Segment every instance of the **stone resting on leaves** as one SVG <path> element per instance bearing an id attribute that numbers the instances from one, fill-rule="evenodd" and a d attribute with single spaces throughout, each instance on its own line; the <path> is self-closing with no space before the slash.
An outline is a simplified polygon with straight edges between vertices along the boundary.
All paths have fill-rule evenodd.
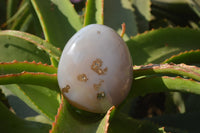
<path id="1" fill-rule="evenodd" d="M 70 104 L 80 109 L 96 113 L 105 113 L 111 106 L 115 105 L 119 105 L 126 97 L 131 87 L 133 70 L 132 67 L 132 60 L 128 49 L 125 42 L 122 39 L 116 32 L 107 26 L 95 24 L 92 24 L 83 28 L 74 35 L 67 43 L 62 53 L 58 68 L 58 81 L 61 91 Z"/>

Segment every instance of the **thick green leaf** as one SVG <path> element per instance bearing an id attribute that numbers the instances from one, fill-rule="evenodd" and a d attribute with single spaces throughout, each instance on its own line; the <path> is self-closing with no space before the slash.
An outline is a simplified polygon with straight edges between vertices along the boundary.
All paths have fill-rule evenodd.
<path id="1" fill-rule="evenodd" d="M 0 75 L 0 83 L 1 85 L 12 84 L 24 84 L 37 85 L 47 87 L 53 89 L 51 90 L 55 90 L 58 91 L 59 89 L 57 81 L 57 75 L 55 74 L 49 74 L 41 72 L 36 73 L 32 72 L 21 72 L 23 73 L 11 74 Z"/>
<path id="2" fill-rule="evenodd" d="M 59 97 L 59 93 L 48 88 L 40 86 L 29 85 L 17 84 L 19 85 L 12 84 L 14 85 L 5 85 L 4 89 L 8 89 L 14 94 L 26 103 L 27 105 L 38 113 L 42 115 L 47 118 L 48 121 L 50 122 L 54 121 L 55 116 L 57 112 L 57 109 L 59 105 L 59 100 L 58 102 Z M 16 112 L 23 112 L 23 108 L 14 108 L 18 111 Z M 31 114 L 27 114 L 25 115 L 29 115 Z"/>
<path id="3" fill-rule="evenodd" d="M 114 106 L 110 108 L 107 112 L 103 119 L 101 121 L 96 132 L 97 133 L 107 133 L 108 131 L 109 126 L 109 122 L 111 115 L 111 113 L 112 115 L 114 111 L 115 113 L 115 106 Z"/>
<path id="4" fill-rule="evenodd" d="M 10 14 L 11 15 L 13 11 L 12 10 L 12 5 L 13 7 L 12 3 L 14 3 L 13 0 L 9 0 L 8 3 L 7 11 L 8 9 L 9 11 L 7 13 L 7 20 L 4 24 L 3 26 L 4 26 L 8 25 L 17 20 L 21 17 L 23 17 L 24 14 L 25 16 L 25 12 L 28 12 L 28 1 L 23 1 L 19 8 L 16 12 L 11 18 Z M 16 5 L 17 0 L 15 3 Z"/>
<path id="5" fill-rule="evenodd" d="M 84 26 L 91 24 L 103 24 L 103 10 L 104 0 L 87 0 L 86 7 L 86 11 L 84 21 Z"/>
<path id="6" fill-rule="evenodd" d="M 168 59 L 167 59 L 162 63 L 171 63 L 171 62 L 175 63 L 179 63 L 192 64 L 199 64 L 200 62 L 199 63 L 200 59 L 200 50 L 198 49 L 196 50 L 194 50 L 182 52 L 176 55 L 174 55 Z"/>
<path id="7" fill-rule="evenodd" d="M 4 33 L 13 33 L 13 31 L 1 31 L 0 34 L 0 61 L 2 62 L 6 62 L 15 60 L 22 61 L 26 60 L 28 61 L 32 61 L 34 60 L 38 62 L 40 61 L 44 63 L 49 63 L 49 59 L 48 55 L 44 52 L 42 51 L 37 49 L 37 47 L 33 45 L 33 42 L 28 41 L 21 36 L 22 37 L 20 37 L 11 36 Z M 17 33 L 21 33 L 19 32 L 17 32 Z M 16 35 L 16 31 L 15 33 Z"/>
<path id="8" fill-rule="evenodd" d="M 1 122 L 0 127 L 0 131 L 3 133 L 27 133 L 27 130 L 30 133 L 46 133 L 50 129 L 50 125 L 40 123 L 36 122 L 26 121 L 21 119 L 17 117 L 12 113 L 0 102 L 0 118 Z"/>
<path id="9" fill-rule="evenodd" d="M 160 128 L 156 125 L 148 121 L 144 121 L 143 119 L 143 121 L 134 119 L 124 114 L 120 113 L 113 113 L 115 114 L 111 115 L 110 122 L 109 126 L 108 133 L 123 133 L 121 132 L 130 133 L 148 133 L 146 132 L 151 133 L 165 133 L 165 132 L 158 129 Z"/>
<path id="10" fill-rule="evenodd" d="M 18 3 L 19 5 L 20 0 L 7 0 L 7 5 L 6 10 L 7 8 L 6 13 L 6 17 L 8 21 L 16 12 L 18 8 Z M 9 25 L 8 27 L 10 27 Z"/>
<path id="11" fill-rule="evenodd" d="M 101 115 L 95 114 L 86 115 L 84 114 L 80 114 L 80 111 L 76 112 L 67 102 L 65 99 L 62 99 L 59 110 L 54 123 L 53 124 L 50 133 L 71 132 L 92 133 L 96 132 L 99 133 L 118 133 L 124 132 L 128 133 L 130 132 L 141 133 L 145 132 L 160 133 L 157 126 L 150 122 L 145 121 L 141 121 L 135 120 L 129 117 L 124 114 L 118 112 L 116 113 L 114 105 L 111 109 L 110 109 L 104 117 L 104 118 L 99 120 L 100 117 L 101 119 Z"/>
<path id="12" fill-rule="evenodd" d="M 188 20 L 193 20 L 197 17 L 194 13 L 192 9 L 190 7 L 188 3 L 192 3 L 190 1 L 186 0 L 152 0 L 152 14 L 153 14 L 159 17 L 164 18 L 162 17 L 166 18 L 171 19 L 173 22 L 178 23 L 182 25 L 182 24 L 187 23 Z"/>
<path id="13" fill-rule="evenodd" d="M 0 63 L 0 75 L 9 74 L 20 73 L 24 71 L 31 72 L 43 72 L 51 74 L 57 73 L 57 68 L 54 67 L 50 65 L 44 64 L 40 63 L 42 62 L 37 63 L 33 61 L 34 62 L 22 62 L 12 61 L 14 62 Z"/>
<path id="14" fill-rule="evenodd" d="M 99 123 L 100 123 L 99 118 L 100 115 L 96 114 L 90 114 L 85 116 L 84 114 L 80 114 L 80 110 L 78 113 L 78 111 L 76 112 L 62 96 L 62 100 L 60 106 L 58 110 L 58 113 L 55 119 L 55 121 L 52 126 L 50 133 L 72 132 L 74 133 L 78 132 L 85 133 L 95 133 L 97 130 Z"/>
<path id="15" fill-rule="evenodd" d="M 184 77 L 185 75 L 187 78 L 191 78 L 195 80 L 200 81 L 200 68 L 195 66 L 191 66 L 183 64 L 153 64 L 155 65 L 150 64 L 149 65 L 139 66 L 134 66 L 133 69 L 135 78 L 142 76 L 153 75 L 158 75 L 160 74 L 165 75 L 170 74 L 182 76 Z"/>
<path id="16" fill-rule="evenodd" d="M 109 0 L 105 0 L 104 3 L 104 24 L 112 28 L 120 34 L 122 30 L 121 29 L 121 24 L 124 23 L 126 24 L 126 30 L 123 39 L 128 41 L 129 37 L 136 35 L 138 32 L 136 20 L 135 16 L 133 12 L 134 10 L 132 6 L 130 1 L 128 0 L 114 0 L 116 1 Z"/>
<path id="17" fill-rule="evenodd" d="M 31 0 L 39 19 L 45 36 L 45 39 L 57 47 L 61 48 L 62 49 L 66 43 L 71 37 L 77 31 L 82 27 L 82 24 L 80 18 L 73 7 L 69 0 Z"/>
<path id="18" fill-rule="evenodd" d="M 16 51 L 12 53 L 15 53 L 12 58 L 16 59 L 21 61 L 23 59 L 20 59 L 22 56 L 24 60 L 32 61 L 34 58 L 31 60 L 31 55 L 35 57 L 36 55 L 37 59 L 36 61 L 41 61 L 45 64 L 44 60 L 46 60 L 47 56 L 43 51 L 39 51 L 42 50 L 46 51 L 49 55 L 50 55 L 54 57 L 55 59 L 59 60 L 61 53 L 61 51 L 46 41 L 36 36 L 32 35 L 28 33 L 17 31 L 8 30 L 0 32 L 0 44 L 4 46 L 1 46 L 5 49 L 9 50 L 10 47 L 15 47 L 10 49 Z M 21 57 L 18 59 L 17 56 L 18 53 L 24 54 L 19 56 Z M 2 53 L 4 56 L 10 53 L 4 52 Z M 15 50 L 19 49 L 18 52 Z M 26 57 L 26 52 L 27 54 L 28 57 Z M 8 60 L 7 57 L 6 59 Z M 38 50 L 39 48 L 40 50 Z"/>
<path id="19" fill-rule="evenodd" d="M 129 48 L 133 60 L 133 64 L 137 65 L 153 63 L 159 63 L 170 57 L 175 54 L 177 54 L 183 51 L 194 49 L 199 49 L 199 44 L 200 40 L 199 35 L 200 37 L 200 31 L 198 30 L 194 30 L 187 28 L 165 28 L 163 29 L 153 30 L 136 36 L 131 39 L 131 40 L 127 41 L 127 44 Z"/>
<path id="20" fill-rule="evenodd" d="M 200 17 L 200 1 L 196 0 L 190 0 L 192 1 L 187 1 L 192 9 L 193 9 L 196 14 Z"/>
<path id="21" fill-rule="evenodd" d="M 136 18 L 138 29 L 139 32 L 141 33 L 149 29 L 149 22 L 151 18 L 151 4 L 150 0 L 132 0 L 133 5 L 132 6 L 134 7 L 135 11 L 134 11 Z"/>
<path id="22" fill-rule="evenodd" d="M 132 89 L 130 93 L 131 96 L 139 96 L 144 95 L 149 93 L 166 92 L 178 91 L 183 92 L 198 94 L 200 94 L 200 82 L 199 82 L 192 80 L 188 79 L 184 79 L 180 77 L 175 77 L 177 78 L 171 77 L 163 76 L 161 77 L 149 77 L 136 80 L 133 81 L 133 85 Z"/>
<path id="23" fill-rule="evenodd" d="M 26 20 L 28 16 L 32 16 L 30 12 L 29 13 L 29 8 L 28 7 L 21 13 L 23 14 L 21 14 L 17 17 L 15 18 L 10 28 L 12 30 L 21 30 L 22 24 L 23 26 L 25 22 L 26 24 Z M 28 26 L 30 26 L 29 24 Z"/>

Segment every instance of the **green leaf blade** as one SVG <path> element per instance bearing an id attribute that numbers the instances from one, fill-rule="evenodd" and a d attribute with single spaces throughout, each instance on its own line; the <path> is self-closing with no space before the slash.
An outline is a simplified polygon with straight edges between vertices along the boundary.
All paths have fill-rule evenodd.
<path id="1" fill-rule="evenodd" d="M 62 97 L 61 103 L 56 116 L 55 121 L 52 125 L 52 130 L 51 128 L 50 133 L 70 132 L 77 132 L 88 133 L 92 133 L 96 132 L 97 128 L 99 124 L 99 122 L 97 118 L 96 119 L 96 114 L 93 114 L 91 118 L 91 116 L 87 117 L 83 115 L 79 114 L 81 112 L 77 112 L 71 108 L 71 105 Z M 99 116 L 97 113 L 97 117 Z"/>
<path id="2" fill-rule="evenodd" d="M 132 6 L 131 7 L 131 2 L 128 0 L 114 0 L 116 1 L 109 0 L 105 0 L 104 5 L 104 24 L 112 28 L 120 34 L 122 30 L 121 29 L 121 24 L 124 23 L 126 24 L 126 29 L 125 33 L 123 37 L 124 40 L 127 40 L 132 36 L 136 35 L 138 33 L 137 24 L 135 16 L 133 12 L 134 10 Z"/>
<path id="3" fill-rule="evenodd" d="M 178 63 L 193 64 L 199 64 L 200 56 L 200 49 L 196 49 L 198 50 L 193 50 L 182 52 L 176 55 L 174 55 L 171 57 L 165 60 L 163 63 L 172 63 L 170 62 L 174 63 Z"/>
<path id="4" fill-rule="evenodd" d="M 0 83 L 1 85 L 12 84 L 27 84 L 38 85 L 50 88 L 53 90 L 54 90 L 58 91 L 59 89 L 57 81 L 57 75 L 55 74 L 49 74 L 40 72 L 36 73 L 32 72 L 24 72 L 16 74 L 11 74 L 1 75 L 0 78 Z"/>
<path id="5" fill-rule="evenodd" d="M 49 1 L 51 0 L 40 1 L 42 0 L 31 0 L 31 1 L 40 21 L 45 37 L 45 39 L 51 43 L 55 46 L 60 48 L 63 49 L 66 43 L 71 37 L 74 33 L 82 27 L 82 24 L 80 18 L 77 13 L 76 13 L 74 8 L 70 2 L 71 1 L 65 0 L 58 0 L 60 1 L 55 0 Z"/>
<path id="6" fill-rule="evenodd" d="M 14 62 L 9 62 L 5 63 L 7 62 L 0 63 L 0 75 L 10 74 L 14 74 L 24 72 L 22 71 L 33 72 L 44 72 L 50 74 L 58 73 L 57 72 L 57 68 L 54 67 L 50 65 L 44 64 L 40 63 L 42 62 L 37 63 L 33 61 L 34 62 L 25 62 L 27 61 L 23 62 L 13 61 Z"/>
<path id="7" fill-rule="evenodd" d="M 162 74 L 163 75 L 168 75 L 170 74 L 182 76 L 184 77 L 185 76 L 192 79 L 199 81 L 200 81 L 200 69 L 199 67 L 186 65 L 182 63 L 183 64 L 156 64 L 152 65 L 152 64 L 141 66 L 134 66 L 133 69 L 135 78 L 142 76 L 150 76 Z"/>
<path id="8" fill-rule="evenodd" d="M 6 43 L 7 44 L 9 48 L 9 43 L 14 43 L 14 45 L 19 45 L 19 43 L 23 43 L 23 45 L 28 45 L 30 47 L 35 47 L 35 49 L 33 50 L 40 49 L 46 51 L 49 55 L 54 57 L 57 60 L 59 60 L 61 53 L 61 51 L 46 41 L 36 36 L 32 35 L 28 33 L 17 31 L 10 30 L 7 30 L 0 32 L 0 39 L 1 39 L 3 44 L 5 44 L 4 47 L 6 47 Z M 30 52 L 30 54 L 35 54 L 33 55 L 39 56 L 41 57 L 37 57 L 42 59 L 44 55 L 43 54 L 42 56 L 42 51 L 38 53 L 40 53 L 41 53 L 41 55 L 36 55 L 37 53 L 36 51 L 36 53 L 33 51 L 27 50 L 23 52 Z M 30 46 L 31 43 L 34 46 Z M 19 47 L 21 46 L 17 46 L 15 47 Z M 22 48 L 20 49 L 25 49 L 23 48 Z M 16 60 L 18 60 L 17 58 Z M 24 60 L 26 60 L 25 58 Z M 16 40 L 18 41 L 15 41 Z"/>
<path id="9" fill-rule="evenodd" d="M 199 35 L 200 37 L 200 31 L 187 28 L 160 28 L 162 29 L 153 30 L 139 35 L 134 37 L 128 41 L 126 42 L 128 46 L 133 60 L 133 64 L 137 65 L 153 63 L 160 63 L 164 61 L 166 59 L 174 55 L 184 51 L 194 49 L 192 50 L 199 49 L 199 44 L 200 40 Z"/>
<path id="10" fill-rule="evenodd" d="M 185 92 L 189 93 L 200 94 L 200 82 L 199 82 L 192 80 L 188 79 L 184 79 L 180 77 L 170 77 L 166 76 L 158 77 L 155 76 L 155 77 L 144 78 L 133 81 L 134 82 L 131 94 L 132 95 L 140 96 L 143 95 L 150 93 L 167 92 L 171 92 L 176 91 Z"/>
<path id="11" fill-rule="evenodd" d="M 1 132 L 12 133 L 12 132 L 19 133 L 26 133 L 28 131 L 31 133 L 38 133 L 36 132 L 44 133 L 48 132 L 49 128 L 50 130 L 50 125 L 34 122 L 28 121 L 23 120 L 17 117 L 12 113 L 0 102 L 0 115 L 1 121 L 3 121 L 0 125 L 0 130 Z"/>
<path id="12" fill-rule="evenodd" d="M 26 60 L 27 61 L 31 61 L 35 60 L 37 62 L 41 61 L 41 62 L 50 64 L 49 63 L 49 57 L 47 54 L 40 50 L 35 46 L 34 46 L 32 42 L 28 41 L 25 39 L 18 37 L 12 36 L 14 35 L 8 35 L 14 31 L 1 31 L 0 34 L 0 62 L 9 62 L 15 60 L 22 61 Z M 17 33 L 19 33 L 18 31 Z M 15 33 L 16 35 L 16 32 Z"/>
<path id="13" fill-rule="evenodd" d="M 102 0 L 88 0 L 86 4 L 86 10 L 84 22 L 84 26 L 91 24 L 103 24 L 103 5 L 104 1 Z"/>

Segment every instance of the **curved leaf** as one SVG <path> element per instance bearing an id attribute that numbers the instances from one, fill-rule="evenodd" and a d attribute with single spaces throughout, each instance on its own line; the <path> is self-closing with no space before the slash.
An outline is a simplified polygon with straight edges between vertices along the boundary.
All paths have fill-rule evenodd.
<path id="1" fill-rule="evenodd" d="M 200 40 L 199 35 L 200 37 L 200 31 L 198 30 L 194 30 L 187 28 L 164 28 L 162 29 L 154 30 L 138 35 L 127 41 L 127 44 L 129 48 L 133 60 L 133 64 L 137 65 L 153 63 L 159 63 L 170 57 L 175 54 L 177 54 L 183 51 L 194 49 L 199 49 L 199 44 Z"/>
<path id="2" fill-rule="evenodd" d="M 10 43 L 13 43 L 13 42 L 15 39 L 19 42 L 15 42 L 16 45 L 19 45 L 19 43 L 23 43 L 24 42 L 27 46 L 29 43 L 30 48 L 31 47 L 33 46 L 30 46 L 30 43 L 36 46 L 37 46 L 37 48 L 45 51 L 50 55 L 54 57 L 55 59 L 59 60 L 61 53 L 61 51 L 46 41 L 45 41 L 42 39 L 36 36 L 32 35 L 28 33 L 17 31 L 9 30 L 4 31 L 0 32 L 0 39 L 2 39 L 2 41 Z M 9 47 L 9 43 L 8 45 L 5 44 L 4 47 Z M 30 51 L 26 51 L 28 52 L 32 53 L 32 51 L 28 50 Z M 42 56 L 40 55 L 37 56 L 41 56 L 42 59 Z M 10 45 L 12 46 L 11 44 Z"/>
<path id="3" fill-rule="evenodd" d="M 57 47 L 63 49 L 63 48 L 68 40 L 70 39 L 72 35 L 82 27 L 82 24 L 80 18 L 72 5 L 69 0 L 31 0 L 31 1 L 40 21 L 45 37 L 45 39 Z"/>
<path id="4" fill-rule="evenodd" d="M 114 0 L 116 1 L 109 0 L 105 0 L 104 3 L 104 24 L 112 28 L 120 34 L 121 32 L 121 24 L 124 23 L 126 24 L 126 30 L 123 39 L 128 41 L 129 37 L 136 35 L 138 32 L 136 20 L 135 16 L 133 12 L 134 10 L 132 6 L 131 7 L 131 2 L 128 0 Z"/>
<path id="5" fill-rule="evenodd" d="M 117 133 L 126 132 L 126 133 L 130 132 L 141 133 L 145 132 L 154 133 L 161 133 L 163 132 L 159 132 L 159 130 L 157 126 L 150 122 L 144 121 L 135 120 L 129 117 L 124 114 L 117 112 L 114 106 L 110 108 L 110 109 L 104 117 L 103 119 L 97 120 L 102 117 L 97 117 L 101 115 L 96 114 L 89 116 L 91 117 L 85 116 L 83 115 L 85 114 L 78 114 L 81 112 L 77 112 L 71 109 L 71 108 L 65 99 L 64 100 L 62 96 L 62 101 L 58 110 L 58 114 L 57 115 L 50 131 L 50 133 L 71 132 L 92 133 L 96 132 L 99 133 Z"/>
<path id="6" fill-rule="evenodd" d="M 193 64 L 199 64 L 200 62 L 199 63 L 200 59 L 200 49 L 196 49 L 198 50 L 193 50 L 182 52 L 176 55 L 174 55 L 168 59 L 167 59 L 162 63 L 168 63 L 172 62 L 175 63 L 179 64 L 177 63 Z"/>
<path id="7" fill-rule="evenodd" d="M 134 11 L 134 15 L 135 13 L 137 23 L 138 31 L 141 33 L 147 30 L 149 30 L 149 22 L 151 18 L 151 1 L 149 0 L 132 0 L 133 2 L 132 1 L 133 5 L 131 6 L 133 6 L 135 10 Z"/>
<path id="8" fill-rule="evenodd" d="M 27 84 L 38 85 L 50 88 L 57 91 L 60 89 L 58 89 L 57 76 L 56 74 L 49 74 L 40 72 L 36 73 L 32 72 L 21 72 L 23 73 L 12 74 L 0 75 L 0 83 L 1 85 L 12 84 Z"/>
<path id="9" fill-rule="evenodd" d="M 97 133 L 107 133 L 108 131 L 109 125 L 110 123 L 109 122 L 111 115 L 111 113 L 112 115 L 115 110 L 115 106 L 112 106 L 107 112 L 103 119 L 101 121 L 96 132 Z"/>
<path id="10" fill-rule="evenodd" d="M 4 88 L 7 89 L 8 89 L 19 98 L 23 101 L 31 108 L 38 113 L 46 117 L 50 123 L 55 120 L 54 119 L 54 118 L 57 112 L 57 108 L 59 107 L 59 100 L 58 102 L 59 96 L 60 94 L 56 91 L 45 87 L 32 85 L 21 84 L 15 85 L 17 84 L 13 84 L 11 85 L 5 85 Z M 16 108 L 14 109 L 18 112 L 23 112 L 24 110 L 24 108 Z M 26 116 L 26 115 L 30 115 L 26 113 L 25 118 Z"/>
<path id="11" fill-rule="evenodd" d="M 54 133 L 69 132 L 75 132 L 88 133 L 92 133 L 96 132 L 97 129 L 100 122 L 98 116 L 100 115 L 92 114 L 92 115 L 87 117 L 82 114 L 80 114 L 71 108 L 71 107 L 67 101 L 62 97 L 62 100 L 56 116 L 55 121 L 52 126 L 52 128 L 50 131 L 50 133 Z"/>
<path id="12" fill-rule="evenodd" d="M 9 0 L 7 4 L 8 4 L 7 7 L 8 7 L 7 10 L 7 21 L 1 26 L 4 27 L 7 25 L 8 25 L 20 17 L 24 15 L 25 14 L 23 13 L 28 11 L 28 1 L 22 2 L 19 9 L 17 10 L 15 14 L 11 17 L 11 14 L 13 14 L 12 8 L 14 5 L 13 6 L 14 3 L 17 4 L 17 1 L 13 2 L 15 1 L 11 0 L 13 1 Z"/>
<path id="13" fill-rule="evenodd" d="M 8 35 L 4 34 L 5 33 L 9 33 L 9 31 L 1 31 L 0 34 L 0 62 L 6 62 L 15 60 L 22 61 L 26 60 L 28 61 L 32 61 L 34 60 L 38 62 L 40 61 L 44 63 L 49 63 L 49 58 L 47 54 L 45 52 L 38 50 L 36 46 L 35 46 L 30 42 L 26 40 L 21 38 Z"/>
<path id="14" fill-rule="evenodd" d="M 42 72 L 46 73 L 51 74 L 57 73 L 57 68 L 54 67 L 50 65 L 44 64 L 40 63 L 42 62 L 36 63 L 35 61 L 31 62 L 23 61 L 25 62 L 12 61 L 14 62 L 8 62 L 0 63 L 0 75 L 10 74 L 19 73 L 24 72 L 22 71 L 35 72 Z"/>
<path id="15" fill-rule="evenodd" d="M 104 0 L 87 0 L 86 5 L 86 9 L 84 21 L 84 26 L 91 24 L 103 24 L 103 10 Z"/>
<path id="16" fill-rule="evenodd" d="M 166 92 L 178 91 L 183 92 L 198 94 L 200 94 L 200 82 L 195 81 L 190 79 L 184 79 L 180 77 L 173 77 L 164 76 L 160 77 L 154 77 L 144 78 L 136 80 L 133 81 L 133 86 L 130 95 L 133 96 L 139 96 L 144 95 L 149 93 Z"/>
<path id="17" fill-rule="evenodd" d="M 135 66 L 133 67 L 134 71 L 133 69 L 134 73 L 133 71 L 135 78 L 136 78 L 140 76 L 151 75 L 151 76 L 154 75 L 164 74 L 167 75 L 172 74 L 176 75 L 185 76 L 189 78 L 190 78 L 200 81 L 200 68 L 195 66 L 191 66 L 183 64 L 153 64 L 155 65 L 150 64 L 149 65 L 139 66 Z"/>
<path id="18" fill-rule="evenodd" d="M 143 120 L 137 120 L 130 117 L 125 114 L 119 113 L 114 113 L 111 117 L 109 122 L 110 122 L 108 130 L 108 133 L 120 133 L 124 132 L 129 133 L 148 133 L 146 132 L 151 133 L 165 133 L 165 132 L 160 130 L 158 126 L 151 122 Z"/>
<path id="19" fill-rule="evenodd" d="M 19 133 L 27 133 L 27 131 L 31 133 L 36 133 L 41 132 L 39 133 L 44 133 L 48 132 L 48 131 L 50 127 L 50 125 L 40 123 L 36 122 L 26 121 L 21 119 L 17 117 L 12 113 L 0 102 L 0 116 L 1 120 L 0 129 L 1 132 L 10 133 L 14 133 L 12 132 Z"/>

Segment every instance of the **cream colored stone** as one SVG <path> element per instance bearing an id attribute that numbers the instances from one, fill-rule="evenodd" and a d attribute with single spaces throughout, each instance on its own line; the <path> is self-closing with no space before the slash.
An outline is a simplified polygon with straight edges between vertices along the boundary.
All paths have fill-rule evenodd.
<path id="1" fill-rule="evenodd" d="M 99 113 L 105 113 L 111 106 L 115 105 L 119 105 L 126 97 L 130 89 L 132 81 L 132 62 L 130 54 L 128 49 L 125 43 L 119 35 L 115 31 L 108 27 L 103 25 L 93 24 L 83 28 L 79 31 L 69 40 L 64 49 L 59 63 L 58 70 L 58 82 L 62 92 L 65 97 L 70 103 L 76 107 L 90 112 Z"/>

